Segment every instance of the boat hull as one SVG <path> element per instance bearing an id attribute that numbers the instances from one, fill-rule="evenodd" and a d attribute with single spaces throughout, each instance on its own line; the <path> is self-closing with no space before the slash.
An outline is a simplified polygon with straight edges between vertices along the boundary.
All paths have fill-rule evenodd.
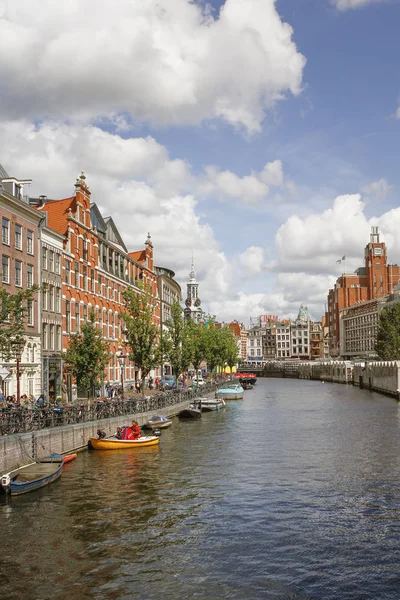
<path id="1" fill-rule="evenodd" d="M 224 392 L 218 393 L 218 391 L 216 396 L 218 399 L 229 400 L 242 400 L 244 396 L 243 397 L 243 392 L 238 392 L 234 394 L 228 392 Z"/>
<path id="2" fill-rule="evenodd" d="M 62 455 L 54 455 L 51 457 L 47 457 L 41 461 L 29 464 L 14 470 L 5 475 L 1 479 L 1 484 L 5 492 L 15 496 L 21 495 L 38 489 L 47 485 L 57 480 L 61 475 L 64 462 Z"/>
<path id="3" fill-rule="evenodd" d="M 202 414 L 200 410 L 192 408 L 187 408 L 189 409 L 185 409 L 181 410 L 178 414 L 179 419 L 200 419 Z"/>
<path id="4" fill-rule="evenodd" d="M 95 438 L 89 438 L 89 445 L 92 449 L 97 450 L 106 450 L 129 449 L 137 449 L 143 447 L 155 446 L 159 444 L 159 438 L 155 436 L 143 436 L 135 440 L 120 440 L 116 438 L 107 438 L 103 439 Z"/>
<path id="5" fill-rule="evenodd" d="M 144 429 L 154 430 L 155 429 L 165 429 L 171 427 L 172 423 L 172 421 L 166 418 L 161 418 L 163 419 L 156 419 L 147 421 L 143 426 Z"/>

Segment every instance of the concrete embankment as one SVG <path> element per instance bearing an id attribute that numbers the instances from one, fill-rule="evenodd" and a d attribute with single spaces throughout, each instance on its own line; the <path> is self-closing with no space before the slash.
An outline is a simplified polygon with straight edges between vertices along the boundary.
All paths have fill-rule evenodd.
<path id="1" fill-rule="evenodd" d="M 16 434 L 0 437 L 0 473 L 5 473 L 13 469 L 28 463 L 32 458 L 45 456 L 53 452 L 64 454 L 86 449 L 89 438 L 96 436 L 99 428 L 104 430 L 108 436 L 116 432 L 118 426 L 131 423 L 132 419 L 138 420 L 139 425 L 143 425 L 151 416 L 155 414 L 153 409 L 151 412 L 127 415 L 82 423 L 46 429 L 20 434 Z M 171 417 L 176 416 L 178 412 L 189 405 L 188 400 L 162 409 L 162 414 Z"/>
<path id="2" fill-rule="evenodd" d="M 299 364 L 298 372 L 299 379 L 309 379 L 330 382 L 350 384 L 396 398 L 400 401 L 400 361 L 373 361 L 369 362 L 333 361 L 309 363 Z"/>

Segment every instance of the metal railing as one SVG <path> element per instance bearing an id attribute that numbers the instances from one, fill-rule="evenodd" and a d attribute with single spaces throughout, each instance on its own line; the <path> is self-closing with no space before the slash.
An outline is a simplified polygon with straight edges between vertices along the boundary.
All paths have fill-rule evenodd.
<path id="1" fill-rule="evenodd" d="M 49 406 L 43 407 L 37 406 L 30 408 L 7 406 L 0 408 L 0 435 L 8 435 L 85 422 L 94 421 L 126 415 L 131 415 L 149 412 L 159 412 L 163 409 L 185 402 L 189 402 L 196 397 L 215 391 L 217 384 L 210 383 L 196 389 L 192 388 L 180 391 L 157 392 L 148 396 L 127 396 L 123 399 L 119 396 L 109 400 L 96 400 L 90 403 L 78 403 L 69 405 Z"/>

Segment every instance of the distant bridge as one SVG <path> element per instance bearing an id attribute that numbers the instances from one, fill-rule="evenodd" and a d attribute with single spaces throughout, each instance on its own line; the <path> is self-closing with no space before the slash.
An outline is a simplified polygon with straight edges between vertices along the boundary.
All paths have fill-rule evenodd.
<path id="1" fill-rule="evenodd" d="M 247 373 L 251 372 L 256 374 L 260 377 L 293 378 L 299 378 L 299 369 L 301 362 L 299 361 L 247 361 L 237 368 L 237 373 Z"/>

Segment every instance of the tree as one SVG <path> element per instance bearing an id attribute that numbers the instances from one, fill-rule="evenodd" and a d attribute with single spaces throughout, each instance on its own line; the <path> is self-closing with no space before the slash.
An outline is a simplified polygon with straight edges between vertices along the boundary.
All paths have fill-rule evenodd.
<path id="1" fill-rule="evenodd" d="M 104 371 L 111 356 L 107 342 L 103 341 L 102 334 L 95 324 L 95 316 L 94 311 L 91 311 L 87 322 L 82 325 L 80 333 L 71 335 L 68 349 L 65 355 L 65 360 L 76 380 L 78 386 L 87 390 L 88 394 L 93 393 L 95 389 L 104 379 Z"/>
<path id="2" fill-rule="evenodd" d="M 161 353 L 158 342 L 159 340 L 159 328 L 155 321 L 155 317 L 157 305 L 157 300 L 152 293 L 150 286 L 141 282 L 137 282 L 138 291 L 129 288 L 122 293 L 125 307 L 125 311 L 119 313 L 120 319 L 123 321 L 125 329 L 124 333 L 129 347 L 129 357 L 141 371 L 141 388 L 143 394 L 145 379 L 149 372 L 158 365 L 161 358 Z"/>
<path id="3" fill-rule="evenodd" d="M 178 301 L 171 305 L 171 317 L 166 322 L 166 329 L 163 337 L 165 342 L 165 346 L 164 350 L 167 358 L 170 362 L 175 376 L 176 387 L 178 390 L 177 381 L 177 377 L 189 366 L 191 359 L 191 346 L 190 339 L 188 335 L 188 326 L 183 317 L 183 311 Z"/>
<path id="4" fill-rule="evenodd" d="M 378 355 L 381 360 L 400 360 L 400 303 L 396 303 L 391 306 L 384 308 L 380 314 L 378 328 L 377 339 L 375 349 Z"/>
<path id="5" fill-rule="evenodd" d="M 13 295 L 9 293 L 4 287 L 0 287 L 0 354 L 3 358 L 3 360 L 8 361 L 16 358 L 16 354 L 21 354 L 25 341 L 26 320 L 30 303 L 32 303 L 34 295 L 38 291 L 38 286 L 34 286 L 27 290 L 22 290 Z"/>
<path id="6" fill-rule="evenodd" d="M 224 359 L 224 365 L 220 365 L 223 366 L 228 365 L 231 373 L 234 366 L 238 365 L 238 348 L 235 335 L 231 328 L 227 325 L 221 328 L 222 342 L 222 351 Z"/>

